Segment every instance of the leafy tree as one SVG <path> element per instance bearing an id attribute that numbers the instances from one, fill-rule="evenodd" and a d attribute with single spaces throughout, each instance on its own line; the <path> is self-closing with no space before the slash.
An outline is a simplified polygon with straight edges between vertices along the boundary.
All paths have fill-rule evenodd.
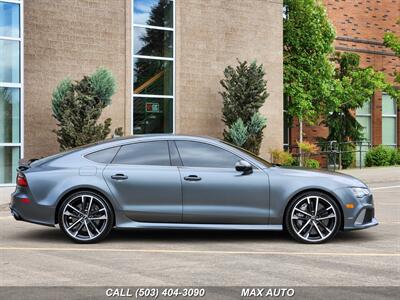
<path id="1" fill-rule="evenodd" d="M 114 78 L 111 72 L 104 68 L 99 68 L 91 76 L 85 76 L 79 81 L 74 82 L 69 79 L 62 80 L 53 92 L 52 103 L 53 116 L 57 121 L 58 129 L 53 131 L 57 134 L 57 139 L 60 145 L 60 150 L 65 150 L 101 140 L 105 139 L 110 132 L 111 118 L 106 119 L 103 124 L 98 124 L 98 121 L 104 108 L 111 104 L 111 98 L 115 91 L 116 87 Z M 122 129 L 116 129 L 120 132 Z"/>
<path id="2" fill-rule="evenodd" d="M 288 113 L 290 117 L 297 117 L 300 123 L 300 143 L 302 139 L 302 122 L 313 123 L 322 115 L 325 119 L 324 123 L 330 128 L 329 140 L 335 140 L 339 142 L 351 140 L 360 140 L 362 136 L 362 127 L 356 120 L 353 114 L 355 109 L 361 107 L 366 101 L 370 100 L 375 90 L 383 90 L 393 96 L 398 92 L 385 81 L 384 73 L 376 72 L 371 68 L 361 69 L 359 65 L 359 57 L 354 54 L 335 54 L 332 59 L 335 31 L 330 23 L 325 10 L 321 2 L 317 0 L 284 0 L 286 15 L 284 22 L 284 93 L 289 96 Z M 351 162 L 351 158 L 342 161 Z M 335 62 L 338 67 L 335 70 Z"/>
<path id="3" fill-rule="evenodd" d="M 267 83 L 264 78 L 265 74 L 263 65 L 259 65 L 255 62 L 248 64 L 246 61 L 242 62 L 238 61 L 237 67 L 228 66 L 224 71 L 224 77 L 220 82 L 224 90 L 220 93 L 223 98 L 223 109 L 222 107 L 223 120 L 227 127 L 224 131 L 224 139 L 244 148 L 256 154 L 260 153 L 259 152 L 263 136 L 263 130 L 266 126 L 266 118 L 259 113 L 260 109 L 269 95 L 266 90 Z"/>
<path id="4" fill-rule="evenodd" d="M 286 9 L 286 16 L 283 23 L 284 81 L 284 93 L 289 97 L 288 114 L 291 118 L 296 117 L 300 122 L 302 129 L 302 122 L 313 123 L 317 120 L 320 114 L 331 101 L 332 85 L 334 69 L 329 59 L 329 57 L 333 51 L 333 43 L 335 36 L 335 31 L 328 18 L 324 7 L 318 0 L 284 0 L 284 6 Z M 299 140 L 302 141 L 302 134 L 301 129 Z"/>
<path id="5" fill-rule="evenodd" d="M 352 53 L 343 53 L 337 52 L 332 59 L 337 65 L 335 72 L 335 99 L 334 103 L 338 106 L 327 108 L 324 123 L 329 127 L 330 131 L 327 139 L 339 142 L 345 142 L 350 140 L 355 141 L 363 140 L 362 127 L 356 120 L 354 113 L 356 109 L 362 107 L 366 102 L 370 101 L 375 91 L 386 88 L 387 84 L 383 73 L 374 71 L 373 67 L 363 68 L 359 67 L 360 60 L 359 55 Z"/>
<path id="6" fill-rule="evenodd" d="M 384 45 L 389 48 L 400 58 L 400 36 L 399 36 L 392 32 L 387 32 L 384 36 Z M 400 90 L 397 90 L 392 86 L 386 88 L 386 92 L 395 99 L 397 100 L 399 106 L 400 104 Z M 393 74 L 395 78 L 394 82 L 400 84 L 400 71 L 397 71 Z M 396 24 L 400 25 L 400 17 Z"/>
<path id="7" fill-rule="evenodd" d="M 370 101 L 375 91 L 382 89 L 386 89 L 388 85 L 386 81 L 383 73 L 374 71 L 373 67 L 363 68 L 359 68 L 360 60 L 359 55 L 352 53 L 338 52 L 331 58 L 336 64 L 335 75 L 334 94 L 331 96 L 335 98 L 332 102 L 336 105 L 327 108 L 325 112 L 323 123 L 329 128 L 329 134 L 326 140 L 331 141 L 336 140 L 339 144 L 342 151 L 346 151 L 342 155 L 342 167 L 347 168 L 352 164 L 354 157 L 352 153 L 354 146 L 350 144 L 342 144 L 343 142 L 354 141 L 361 141 L 364 139 L 363 134 L 363 126 L 358 123 L 354 114 L 356 109 L 362 107 L 366 102 Z"/>

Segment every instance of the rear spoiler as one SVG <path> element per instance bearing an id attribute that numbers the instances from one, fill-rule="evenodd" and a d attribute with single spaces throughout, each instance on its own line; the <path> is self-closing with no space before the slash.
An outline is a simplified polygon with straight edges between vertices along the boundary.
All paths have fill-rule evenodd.
<path id="1" fill-rule="evenodd" d="M 19 160 L 19 164 L 17 168 L 17 171 L 20 172 L 24 171 L 30 168 L 30 164 L 35 161 L 39 159 L 36 158 L 32 158 L 34 159 L 28 159 L 30 160 L 25 159 L 21 159 Z"/>

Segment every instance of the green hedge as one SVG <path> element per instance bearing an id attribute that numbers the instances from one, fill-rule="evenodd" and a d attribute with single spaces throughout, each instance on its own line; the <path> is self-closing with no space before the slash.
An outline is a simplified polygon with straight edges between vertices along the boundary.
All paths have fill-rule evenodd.
<path id="1" fill-rule="evenodd" d="M 365 163 L 367 167 L 376 166 L 382 166 L 399 165 L 400 163 L 400 151 L 399 151 L 394 148 L 382 145 L 379 145 L 379 146 L 371 148 L 366 154 Z"/>
<path id="2" fill-rule="evenodd" d="M 320 165 L 318 161 L 314 159 L 305 159 L 304 164 L 305 164 L 304 167 L 313 169 L 317 169 L 320 168 Z"/>

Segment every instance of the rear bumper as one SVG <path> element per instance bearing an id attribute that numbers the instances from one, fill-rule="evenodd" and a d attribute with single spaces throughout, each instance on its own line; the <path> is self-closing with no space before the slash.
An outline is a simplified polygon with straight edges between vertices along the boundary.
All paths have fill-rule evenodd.
<path id="1" fill-rule="evenodd" d="M 33 200 L 31 196 L 17 189 L 14 193 L 11 194 L 11 200 L 9 206 L 12 214 L 16 220 L 20 221 L 24 221 L 47 226 L 55 226 L 55 208 L 48 206 L 41 205 L 37 203 Z M 29 203 L 25 203 L 21 200 L 27 197 L 30 201 Z"/>

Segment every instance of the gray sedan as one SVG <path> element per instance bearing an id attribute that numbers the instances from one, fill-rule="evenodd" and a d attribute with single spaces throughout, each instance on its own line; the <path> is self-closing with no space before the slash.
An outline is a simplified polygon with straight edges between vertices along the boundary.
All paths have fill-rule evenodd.
<path id="1" fill-rule="evenodd" d="M 258 230 L 285 230 L 297 241 L 308 243 L 321 243 L 333 238 L 339 230 L 364 229 L 378 224 L 374 216 L 373 198 L 367 186 L 359 180 L 350 176 L 334 173 L 281 167 L 273 165 L 247 151 L 216 139 L 190 136 L 159 135 L 114 139 L 33 161 L 23 163 L 18 167 L 17 185 L 10 204 L 11 211 L 16 219 L 51 226 L 58 224 L 67 237 L 78 243 L 92 243 L 104 239 L 113 228 L 121 229 L 134 228 L 181 229 Z"/>

